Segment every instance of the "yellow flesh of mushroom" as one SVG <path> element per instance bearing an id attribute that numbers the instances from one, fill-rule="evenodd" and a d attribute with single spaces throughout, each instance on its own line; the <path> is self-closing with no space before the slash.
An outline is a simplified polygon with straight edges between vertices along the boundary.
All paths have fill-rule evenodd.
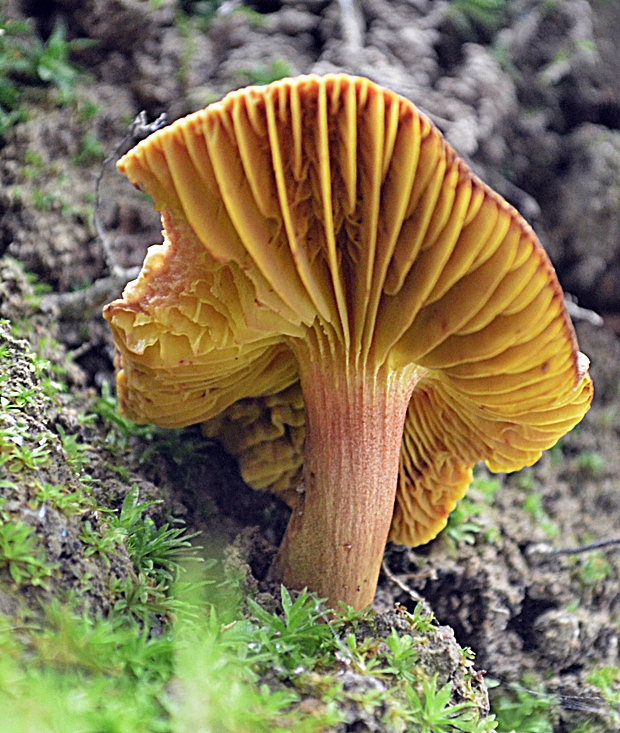
<path id="1" fill-rule="evenodd" d="M 510 206 L 473 175 L 430 123 L 409 101 L 362 78 L 332 75 L 302 77 L 239 91 L 151 136 L 124 157 L 118 168 L 154 197 L 157 208 L 164 211 L 165 244 L 151 249 L 140 277 L 106 310 L 120 353 L 119 390 L 124 411 L 138 421 L 180 426 L 212 418 L 240 399 L 275 395 L 300 381 L 310 414 L 312 453 L 303 474 L 322 470 L 314 455 L 322 441 L 344 440 L 352 466 L 357 431 L 384 448 L 391 468 L 383 470 L 367 446 L 362 452 L 369 471 L 385 472 L 389 507 L 395 506 L 390 538 L 416 545 L 435 536 L 468 486 L 475 461 L 485 459 L 491 469 L 509 471 L 532 463 L 587 412 L 592 393 L 587 367 L 579 362 L 575 338 L 552 266 L 527 222 Z M 330 587 L 316 590 L 359 606 L 371 600 L 378 567 L 375 557 L 362 597 Z M 372 409 L 393 413 L 394 427 L 369 415 Z M 312 549 L 306 538 L 307 550 L 328 559 L 335 550 Z M 377 547 L 386 539 L 390 521 L 376 536 Z M 342 409 L 327 429 L 320 422 Z M 367 511 L 385 511 L 374 506 L 370 488 Z M 346 484 L 345 464 L 335 471 Z M 293 582 L 308 582 L 303 572 Z M 329 415 L 321 419 L 319 402 Z"/>

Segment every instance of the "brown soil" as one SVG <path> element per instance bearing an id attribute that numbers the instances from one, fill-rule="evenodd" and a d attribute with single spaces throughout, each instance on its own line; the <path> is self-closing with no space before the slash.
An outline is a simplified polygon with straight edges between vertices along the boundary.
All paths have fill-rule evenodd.
<path id="1" fill-rule="evenodd" d="M 91 77 L 77 85 L 74 102 L 59 107 L 51 90 L 29 90 L 29 119 L 8 131 L 0 149 L 0 315 L 16 323 L 47 358 L 64 362 L 63 349 L 76 352 L 70 375 L 77 390 L 113 382 L 113 343 L 99 312 L 101 302 L 115 298 L 124 283 L 108 280 L 102 298 L 86 300 L 71 312 L 62 299 L 47 298 L 47 316 L 29 305 L 29 289 L 10 257 L 61 295 L 110 277 L 113 264 L 127 269 L 140 264 L 147 246 L 160 240 L 159 222 L 148 201 L 108 167 L 102 182 L 100 219 L 110 245 L 107 257 L 92 223 L 94 180 L 102 161 L 83 155 L 85 136 L 92 135 L 110 155 L 124 137 L 128 123 L 144 108 L 150 119 L 165 111 L 171 120 L 222 96 L 226 92 L 284 69 L 290 74 L 339 70 L 362 74 L 405 95 L 429 113 L 455 147 L 485 180 L 510 200 L 533 223 L 556 264 L 561 282 L 586 306 L 600 310 L 606 321 L 601 327 L 584 320 L 576 323 L 581 349 L 591 358 L 596 394 L 593 406 L 581 425 L 531 469 L 503 477 L 492 502 L 474 491 L 477 530 L 446 533 L 424 548 L 388 547 L 385 558 L 390 574 L 427 600 L 440 622 L 452 627 L 459 642 L 476 651 L 477 666 L 504 684 L 530 673 L 563 697 L 556 731 L 566 731 L 586 716 L 594 730 L 608 730 L 611 712 L 589 687 L 585 677 L 595 665 L 620 665 L 620 546 L 578 555 L 554 555 L 549 551 L 620 536 L 620 344 L 615 334 L 620 333 L 620 90 L 614 29 L 620 27 L 620 8 L 609 2 L 522 0 L 512 3 L 497 28 L 472 19 L 457 3 L 426 0 L 360 0 L 354 18 L 343 22 L 339 0 L 253 0 L 251 8 L 222 11 L 206 27 L 178 20 L 172 0 L 152 4 L 143 0 L 34 1 L 8 0 L 5 15 L 31 18 L 44 39 L 61 18 L 70 36 L 97 39 L 97 45 L 75 56 Z M 287 521 L 287 509 L 277 500 L 244 487 L 233 460 L 192 428 L 183 437 L 197 446 L 190 466 L 165 457 L 132 468 L 148 495 L 161 496 L 215 547 L 231 542 L 245 527 L 259 526 L 267 551 L 254 554 L 252 569 L 260 582 Z M 101 568 L 66 545 L 56 552 L 67 584 L 89 572 L 95 578 L 108 571 L 123 579 L 123 557 L 114 568 Z M 391 578 L 383 574 L 374 605 L 385 612 L 397 602 L 411 609 L 416 601 Z M 111 472 L 103 466 L 98 485 L 118 503 Z M 96 582 L 91 603 L 104 611 L 111 600 L 96 595 Z M 41 337 L 51 333 L 60 341 L 59 354 Z M 74 528 L 52 526 L 69 542 Z M 28 497 L 10 496 L 16 507 Z M 587 712 L 574 711 L 576 697 Z"/>

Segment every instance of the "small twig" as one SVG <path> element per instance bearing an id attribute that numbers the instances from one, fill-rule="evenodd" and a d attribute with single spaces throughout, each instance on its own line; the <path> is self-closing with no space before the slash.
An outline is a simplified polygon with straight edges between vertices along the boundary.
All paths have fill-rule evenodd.
<path id="1" fill-rule="evenodd" d="M 217 7 L 216 15 L 221 16 L 225 16 L 231 14 L 235 10 L 242 5 L 242 0 L 225 0 Z"/>
<path id="2" fill-rule="evenodd" d="M 606 700 L 602 697 L 597 696 L 581 695 L 577 696 L 571 695 L 567 695 L 557 692 L 543 692 L 525 687 L 519 683 L 499 679 L 497 680 L 507 687 L 518 692 L 523 692 L 528 694 L 545 700 L 550 703 L 561 707 L 566 710 L 572 710 L 606 716 L 610 708 Z"/>
<path id="3" fill-rule="evenodd" d="M 340 10 L 340 21 L 343 39 L 348 54 L 355 54 L 362 50 L 363 46 L 363 39 L 362 20 L 355 4 L 355 0 L 339 0 Z"/>
<path id="4" fill-rule="evenodd" d="M 113 250 L 113 244 L 105 231 L 100 219 L 101 200 L 100 195 L 101 184 L 107 167 L 110 163 L 116 161 L 129 141 L 139 141 L 167 124 L 167 117 L 163 113 L 154 121 L 148 124 L 145 110 L 141 111 L 129 126 L 125 135 L 113 152 L 103 161 L 95 181 L 95 209 L 93 218 L 96 232 L 103 249 L 107 266 L 111 274 L 107 277 L 98 279 L 90 286 L 80 291 L 48 295 L 43 297 L 41 304 L 43 310 L 53 312 L 57 317 L 78 320 L 89 314 L 117 296 L 129 281 L 135 279 L 140 271 L 140 267 L 124 268 L 117 263 Z"/>
<path id="5" fill-rule="evenodd" d="M 535 198 L 504 176 L 497 170 L 491 167 L 485 166 L 481 166 L 474 161 L 467 159 L 468 163 L 475 173 L 496 191 L 516 207 L 519 211 L 530 223 L 539 219 L 541 215 L 541 210 L 539 205 Z"/>
<path id="6" fill-rule="evenodd" d="M 89 340 L 84 342 L 78 347 L 72 350 L 67 353 L 68 359 L 74 362 L 82 356 L 89 351 L 94 348 L 93 341 Z"/>
<path id="7" fill-rule="evenodd" d="M 82 319 L 107 302 L 117 297 L 127 282 L 136 278 L 140 270 L 140 267 L 127 268 L 120 268 L 112 275 L 108 277 L 97 279 L 91 286 L 79 291 L 47 295 L 42 298 L 41 310 L 52 312 L 63 319 L 76 320 Z"/>
<path id="8" fill-rule="evenodd" d="M 566 297 L 564 303 L 567 311 L 572 320 L 577 321 L 582 321 L 587 322 L 595 326 L 599 327 L 604 325 L 604 319 L 599 314 L 592 310 L 581 307 L 569 297 Z"/>
<path id="9" fill-rule="evenodd" d="M 419 104 L 416 104 L 417 108 L 425 115 L 429 118 L 432 123 L 443 133 L 445 133 L 453 123 L 449 120 L 436 114 Z"/>
<path id="10" fill-rule="evenodd" d="M 620 545 L 620 538 L 612 538 L 594 542 L 574 548 L 564 548 L 556 549 L 544 543 L 537 544 L 526 548 L 526 556 L 537 554 L 551 556 L 580 554 L 598 549 L 613 547 Z"/>
<path id="11" fill-rule="evenodd" d="M 388 579 L 407 595 L 416 603 L 421 603 L 428 607 L 428 604 L 424 597 L 411 588 L 394 575 L 388 567 L 385 559 L 382 564 L 382 570 Z"/>
<path id="12" fill-rule="evenodd" d="M 101 223 L 100 216 L 100 191 L 102 180 L 108 165 L 118 159 L 122 151 L 128 142 L 141 140 L 167 124 L 167 116 L 163 112 L 153 123 L 147 123 L 146 111 L 142 110 L 136 117 L 128 128 L 126 133 L 111 155 L 104 160 L 97 175 L 95 183 L 95 201 L 94 222 L 96 231 L 103 248 L 106 262 L 112 276 L 123 277 L 126 271 L 116 261 L 111 241 Z"/>

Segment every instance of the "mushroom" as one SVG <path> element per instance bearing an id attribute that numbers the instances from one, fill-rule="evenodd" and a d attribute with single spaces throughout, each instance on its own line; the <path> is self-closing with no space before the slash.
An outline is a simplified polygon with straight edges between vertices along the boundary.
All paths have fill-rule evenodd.
<path id="1" fill-rule="evenodd" d="M 247 87 L 151 135 L 121 159 L 118 169 L 153 197 L 163 219 L 165 243 L 150 248 L 140 274 L 105 311 L 119 352 L 117 381 L 121 411 L 138 422 L 178 427 L 210 419 L 243 398 L 275 396 L 300 382 L 305 412 L 303 483 L 272 569 L 273 576 L 292 588 L 310 587 L 333 606 L 342 601 L 358 609 L 372 602 L 386 539 L 416 544 L 434 537 L 469 484 L 473 463 L 483 458 L 492 470 L 510 471 L 532 463 L 585 415 L 592 395 L 587 359 L 579 352 L 554 269 L 532 230 L 515 209 L 480 181 L 411 102 L 365 79 L 341 74 L 280 80 L 265 87 Z"/>
<path id="2" fill-rule="evenodd" d="M 302 480 L 305 436 L 305 409 L 300 386 L 298 380 L 294 385 L 274 395 L 242 399 L 202 425 L 204 435 L 221 443 L 226 451 L 237 459 L 241 475 L 245 483 L 257 490 L 265 490 L 276 494 L 292 508 L 296 505 Z"/>

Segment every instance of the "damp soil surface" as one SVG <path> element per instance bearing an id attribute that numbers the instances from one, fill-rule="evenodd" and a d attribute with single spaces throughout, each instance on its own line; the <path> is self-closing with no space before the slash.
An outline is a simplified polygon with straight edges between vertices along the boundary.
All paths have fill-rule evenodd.
<path id="1" fill-rule="evenodd" d="M 118 296 L 151 244 L 161 241 L 159 220 L 149 200 L 114 171 L 113 162 L 140 134 L 127 138 L 129 125 L 143 109 L 148 123 L 164 112 L 170 120 L 199 108 L 235 88 L 300 73 L 342 71 L 364 75 L 404 95 L 421 107 L 477 172 L 530 220 L 553 260 L 563 286 L 585 310 L 574 312 L 580 347 L 590 358 L 596 398 L 584 421 L 532 467 L 515 474 L 492 476 L 481 466 L 468 497 L 438 539 L 419 549 L 389 545 L 374 605 L 386 613 L 398 603 L 412 610 L 422 595 L 441 624 L 452 627 L 459 643 L 475 650 L 477 666 L 502 687 L 526 679 L 560 695 L 555 730 L 611 731 L 618 714 L 590 680 L 593 669 L 620 666 L 620 543 L 575 554 L 559 552 L 620 537 L 620 57 L 614 40 L 620 27 L 620 6 L 610 2 L 519 0 L 478 12 L 486 3 L 434 0 L 257 0 L 251 3 L 91 0 L 85 2 L 5 0 L 2 20 L 27 20 L 43 44 L 61 23 L 68 39 L 89 39 L 95 43 L 76 45 L 68 60 L 82 70 L 64 96 L 54 84 L 17 79 L 23 95 L 20 119 L 3 133 L 0 147 L 0 313 L 40 356 L 62 367 L 71 392 L 44 419 L 96 445 L 105 443 L 104 430 L 77 418 L 114 378 L 113 343 L 100 313 L 102 304 Z M 146 498 L 159 498 L 217 553 L 250 527 L 260 528 L 250 556 L 255 581 L 260 584 L 287 523 L 287 508 L 276 499 L 245 487 L 233 459 L 193 427 L 171 440 L 169 449 L 144 460 L 148 439 L 134 435 L 125 467 Z M 112 602 L 104 573 L 122 582 L 128 559 L 121 553 L 105 568 L 84 551 L 71 520 L 59 515 L 45 526 L 65 543 L 54 548 L 58 580 L 45 593 L 82 583 L 88 607 L 103 614 Z M 107 454 L 91 468 L 99 501 L 117 509 L 123 502 L 123 491 L 114 457 Z M 31 495 L 4 489 L 11 510 L 33 525 Z M 15 600 L 0 591 L 0 610 L 10 614 Z M 58 456 L 54 483 L 68 480 Z M 11 372 L 9 379 L 22 386 L 27 375 Z M 43 434 L 33 414 L 30 430 Z M 37 277 L 35 289 L 23 270 Z"/>

